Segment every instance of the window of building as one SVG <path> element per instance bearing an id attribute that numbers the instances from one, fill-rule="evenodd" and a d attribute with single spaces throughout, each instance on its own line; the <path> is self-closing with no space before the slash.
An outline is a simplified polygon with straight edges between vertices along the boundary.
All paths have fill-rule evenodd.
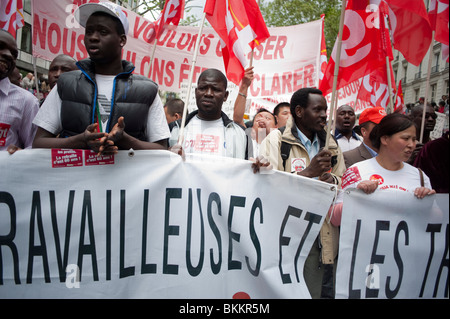
<path id="1" fill-rule="evenodd" d="M 415 75 L 415 79 L 419 79 L 421 78 L 422 64 L 423 63 L 420 63 L 418 71 Z"/>
<path id="2" fill-rule="evenodd" d="M 419 99 L 419 97 L 420 89 L 415 89 L 414 91 L 415 97 L 415 101 L 418 101 Z"/>
<path id="3" fill-rule="evenodd" d="M 31 0 L 26 0 L 23 2 L 23 6 L 24 12 L 31 14 Z"/>
<path id="4" fill-rule="evenodd" d="M 32 32 L 31 25 L 27 23 L 25 23 L 25 24 L 22 28 L 22 33 L 20 49 L 25 52 L 29 53 L 30 55 L 32 52 Z"/>
<path id="5" fill-rule="evenodd" d="M 437 84 L 432 84 L 430 87 L 431 96 L 430 101 L 431 102 L 436 101 L 436 100 Z"/>
<path id="6" fill-rule="evenodd" d="M 434 73 L 439 71 L 439 64 L 440 52 L 438 52 L 434 54 L 434 60 L 435 62 L 433 67 L 432 65 L 431 73 Z"/>

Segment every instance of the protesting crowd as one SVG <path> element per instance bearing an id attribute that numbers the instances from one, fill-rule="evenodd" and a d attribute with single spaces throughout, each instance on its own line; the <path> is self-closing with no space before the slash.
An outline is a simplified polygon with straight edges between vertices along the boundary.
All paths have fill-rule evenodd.
<path id="1" fill-rule="evenodd" d="M 144 76 L 134 74 L 134 64 L 122 59 L 122 50 L 126 46 L 129 24 L 122 10 L 112 3 L 89 4 L 81 5 L 74 14 L 80 25 L 85 28 L 84 42 L 89 58 L 77 61 L 66 55 L 59 55 L 51 63 L 48 75 L 50 92 L 41 102 L 27 90 L 16 85 L 13 80 L 18 50 L 14 37 L 6 31 L 0 29 L 0 150 L 9 152 L 12 156 L 24 149 L 80 149 L 93 150 L 99 156 L 113 155 L 122 150 L 165 150 L 182 156 L 189 153 L 230 157 L 249 161 L 249 167 L 256 175 L 263 170 L 278 170 L 335 185 L 341 190 L 328 215 L 329 222 L 324 222 L 305 263 L 304 274 L 308 290 L 313 298 L 334 298 L 334 283 L 338 254 L 339 230 L 344 204 L 341 191 L 356 187 L 368 194 L 395 186 L 401 191 L 410 192 L 420 199 L 438 193 L 449 193 L 449 130 L 433 141 L 430 137 L 436 123 L 436 112 L 448 113 L 448 96 L 443 96 L 438 108 L 418 103 L 410 107 L 408 114 L 393 112 L 388 115 L 383 107 L 368 107 L 358 117 L 351 105 L 341 105 L 336 109 L 335 127 L 331 135 L 327 134 L 329 106 L 322 92 L 318 88 L 304 87 L 292 94 L 290 101 L 278 104 L 272 112 L 261 107 L 251 121 L 243 121 L 248 90 L 254 78 L 253 67 L 246 68 L 235 103 L 233 118 L 229 118 L 222 110 L 222 105 L 229 97 L 227 76 L 217 69 L 207 69 L 199 75 L 195 92 L 197 110 L 183 116 L 184 102 L 178 98 L 170 99 L 163 105 L 156 83 Z M 426 114 L 421 138 L 422 114 Z M 31 79 L 23 78 L 23 86 Z"/>

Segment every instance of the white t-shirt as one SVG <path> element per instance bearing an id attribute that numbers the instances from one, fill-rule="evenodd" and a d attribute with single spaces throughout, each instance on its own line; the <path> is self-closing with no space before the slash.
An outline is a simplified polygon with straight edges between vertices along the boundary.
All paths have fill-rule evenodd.
<path id="1" fill-rule="evenodd" d="M 384 168 L 377 162 L 376 157 L 356 163 L 347 169 L 342 178 L 342 189 L 344 190 L 350 188 L 356 188 L 359 183 L 364 180 L 378 180 L 379 182 L 377 190 L 384 190 L 388 189 L 393 190 L 404 191 L 414 193 L 415 189 L 421 186 L 420 181 L 420 174 L 417 168 L 405 163 L 402 169 L 395 171 L 391 171 Z M 429 178 L 424 173 L 424 187 L 432 188 Z"/>
<path id="2" fill-rule="evenodd" d="M 61 112 L 61 100 L 57 91 L 57 86 L 56 84 L 45 100 L 33 121 L 34 124 L 42 128 L 55 135 L 62 131 Z M 165 139 L 170 138 L 170 133 L 161 100 L 158 93 L 149 109 L 147 120 L 146 140 L 149 142 L 154 142 Z M 108 76 L 96 74 L 96 80 L 98 87 L 98 102 L 102 123 L 103 131 L 107 124 L 109 118 L 113 85 L 114 76 Z M 125 117 L 125 126 L 127 120 Z"/>
<path id="3" fill-rule="evenodd" d="M 102 132 L 105 131 L 109 117 L 111 106 L 111 101 L 114 79 L 115 75 L 102 75 L 96 74 L 95 76 L 98 88 L 98 104 L 102 125 Z"/>
<path id="4" fill-rule="evenodd" d="M 207 154 L 210 155 L 226 156 L 225 145 L 225 126 L 221 117 L 217 120 L 209 121 L 202 120 L 195 116 L 189 122 L 185 127 L 184 134 L 184 144 L 183 146 L 185 153 Z"/>

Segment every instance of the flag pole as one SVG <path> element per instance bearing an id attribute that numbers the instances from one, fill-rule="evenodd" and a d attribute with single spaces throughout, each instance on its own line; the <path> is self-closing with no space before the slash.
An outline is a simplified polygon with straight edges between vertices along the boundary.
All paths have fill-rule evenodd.
<path id="1" fill-rule="evenodd" d="M 420 135 L 419 142 L 422 143 L 424 130 L 425 121 L 427 106 L 428 97 L 429 93 L 429 88 L 430 78 L 432 59 L 432 52 L 434 40 L 435 32 L 433 29 L 432 34 L 431 42 L 429 50 L 428 68 L 426 84 L 426 87 L 424 99 L 424 104 L 422 118 Z"/>
<path id="2" fill-rule="evenodd" d="M 150 62 L 149 67 L 148 78 L 151 78 L 152 65 L 153 63 L 155 53 L 158 39 L 155 36 L 155 42 L 153 46 Z"/>
<path id="3" fill-rule="evenodd" d="M 339 68 L 340 64 L 340 60 L 342 43 L 342 37 L 344 22 L 345 14 L 346 0 L 342 0 L 342 5 L 340 19 L 338 39 L 336 57 L 334 71 L 334 75 L 332 93 L 331 102 L 331 106 L 329 119 L 327 127 L 327 132 L 325 144 L 324 148 L 328 150 L 329 145 L 329 141 L 331 134 L 331 127 L 333 124 L 333 119 L 336 105 L 337 101 L 335 103 L 336 97 L 336 92 Z"/>
<path id="4" fill-rule="evenodd" d="M 39 81 L 38 77 L 36 63 L 37 65 L 37 57 L 35 56 L 33 56 L 33 68 L 35 80 L 36 92 L 36 96 L 40 101 L 40 94 Z"/>
<path id="5" fill-rule="evenodd" d="M 389 102 L 389 113 L 393 113 L 394 109 L 393 105 L 391 89 L 392 88 L 391 69 L 391 63 L 389 60 L 389 56 L 386 56 L 386 60 L 387 76 L 388 84 Z"/>
<path id="6" fill-rule="evenodd" d="M 206 12 L 203 12 L 203 14 L 198 35 L 195 46 L 194 54 L 193 56 L 191 70 L 189 78 L 189 83 L 188 83 L 186 99 L 185 104 L 183 109 L 183 113 L 182 120 L 179 133 L 178 144 L 181 145 L 184 138 L 184 131 L 187 113 L 188 106 L 190 98 L 191 86 L 193 81 L 193 77 L 200 44 L 201 36 L 203 31 L 203 27 L 205 22 L 206 16 Z"/>
<path id="7" fill-rule="evenodd" d="M 254 49 L 254 47 L 253 47 L 251 52 L 249 64 L 249 67 L 252 67 L 253 65 Z M 257 2 L 258 8 L 260 5 L 260 0 L 258 0 Z"/>
<path id="8" fill-rule="evenodd" d="M 398 79 L 396 85 L 396 91 L 394 95 L 394 102 L 396 105 L 397 101 L 396 103 L 397 100 L 399 88 L 400 80 L 401 82 L 401 78 L 398 74 Z M 399 74 L 401 75 L 403 74 L 400 74 L 400 71 Z M 400 69 L 402 69 L 401 67 Z"/>

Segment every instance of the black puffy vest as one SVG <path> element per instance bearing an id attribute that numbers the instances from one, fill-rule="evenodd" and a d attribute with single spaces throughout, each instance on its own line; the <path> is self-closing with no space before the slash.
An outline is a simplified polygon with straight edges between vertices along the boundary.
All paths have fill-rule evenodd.
<path id="1" fill-rule="evenodd" d="M 124 116 L 125 128 L 125 132 L 132 136 L 141 140 L 146 140 L 145 135 L 147 123 L 148 112 L 158 92 L 158 85 L 144 76 L 132 74 L 135 66 L 130 62 L 123 60 L 122 63 L 124 71 L 115 77 L 114 90 L 112 99 L 114 102 L 111 108 L 109 124 L 105 131 L 109 132 L 117 122 L 120 116 Z M 97 85 L 95 81 L 94 65 L 90 59 L 78 61 L 77 64 L 80 70 L 63 73 L 59 78 L 57 83 L 58 93 L 62 101 L 61 110 L 61 118 L 63 130 L 60 134 L 61 138 L 76 135 L 84 132 L 89 124 L 94 123 L 94 118 L 97 93 Z"/>

